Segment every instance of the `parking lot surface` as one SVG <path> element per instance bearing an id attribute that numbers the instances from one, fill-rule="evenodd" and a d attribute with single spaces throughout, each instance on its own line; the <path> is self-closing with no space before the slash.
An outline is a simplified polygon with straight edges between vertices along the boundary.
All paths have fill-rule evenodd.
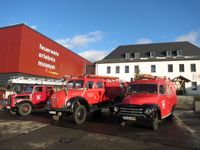
<path id="1" fill-rule="evenodd" d="M 108 149 L 153 149 L 200 149 L 199 140 L 198 115 L 189 110 L 183 110 L 179 109 L 175 111 L 175 117 L 173 122 L 165 121 L 160 122 L 158 131 L 153 131 L 141 124 L 135 123 L 130 123 L 125 127 L 120 127 L 118 121 L 117 117 L 114 116 L 105 111 L 99 116 L 90 115 L 85 123 L 81 125 L 77 125 L 72 122 L 70 117 L 65 117 L 59 121 L 53 121 L 47 112 L 36 112 L 27 117 L 23 117 L 16 115 L 12 115 L 6 112 L 0 112 L 0 150 L 33 149 L 54 149 L 60 150 L 65 148 L 70 149 Z"/>

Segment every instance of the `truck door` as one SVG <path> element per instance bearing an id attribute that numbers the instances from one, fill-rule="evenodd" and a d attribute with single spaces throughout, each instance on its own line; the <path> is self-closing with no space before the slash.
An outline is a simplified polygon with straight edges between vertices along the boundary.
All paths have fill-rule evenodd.
<path id="1" fill-rule="evenodd" d="M 97 103 L 98 99 L 97 101 L 97 96 L 96 89 L 94 87 L 94 81 L 88 81 L 86 84 L 86 89 L 88 90 L 85 91 L 83 96 L 85 96 L 83 97 L 87 99 L 89 104 L 93 104 Z"/>
<path id="2" fill-rule="evenodd" d="M 42 103 L 46 101 L 46 95 L 44 87 L 35 87 L 33 91 L 32 98 L 32 102 L 33 104 L 37 104 Z"/>
<path id="3" fill-rule="evenodd" d="M 102 81 L 97 81 L 96 84 L 97 96 L 98 102 L 102 102 L 106 101 L 105 93 L 105 89 L 104 84 Z"/>
<path id="4" fill-rule="evenodd" d="M 169 106 L 170 102 L 169 101 L 169 97 L 168 93 L 167 86 L 163 85 L 160 85 L 159 88 L 159 95 L 160 93 L 159 103 L 161 111 L 161 117 L 163 118 L 167 116 L 168 114 L 169 116 Z"/>
<path id="5" fill-rule="evenodd" d="M 88 100 L 89 104 L 95 104 L 103 101 L 102 100 L 102 99 L 104 95 L 104 89 L 103 82 L 99 81 L 89 81 L 86 83 L 86 87 L 87 89 L 84 95 L 84 97 Z"/>

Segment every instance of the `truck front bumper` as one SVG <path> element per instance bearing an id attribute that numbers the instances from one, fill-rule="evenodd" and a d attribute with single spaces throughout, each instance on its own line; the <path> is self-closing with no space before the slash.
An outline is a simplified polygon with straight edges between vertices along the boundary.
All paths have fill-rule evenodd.
<path id="1" fill-rule="evenodd" d="M 118 111 L 117 113 L 121 119 L 131 121 L 150 121 L 154 119 L 154 110 L 151 108 L 145 107 L 141 105 L 118 105 L 120 106 L 116 106 L 118 107 Z"/>

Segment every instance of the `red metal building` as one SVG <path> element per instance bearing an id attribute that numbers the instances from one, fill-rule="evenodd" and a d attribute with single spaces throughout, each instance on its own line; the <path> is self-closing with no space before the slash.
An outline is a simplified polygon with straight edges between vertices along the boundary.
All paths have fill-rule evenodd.
<path id="1" fill-rule="evenodd" d="M 59 44 L 49 38 L 34 30 L 26 25 L 22 24 L 5 27 L 0 28 L 0 58 L 1 62 L 0 69 L 0 81 L 4 82 L 5 78 L 14 75 L 37 76 L 42 77 L 53 78 L 57 79 L 62 77 L 65 75 L 78 75 L 86 73 L 87 67 L 93 65 L 92 63 Z M 95 71 L 90 69 L 90 73 Z"/>

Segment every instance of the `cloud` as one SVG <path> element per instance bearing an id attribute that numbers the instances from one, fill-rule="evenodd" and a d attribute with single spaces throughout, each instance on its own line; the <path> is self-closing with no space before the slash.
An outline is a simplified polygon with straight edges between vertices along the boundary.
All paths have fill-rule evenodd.
<path id="1" fill-rule="evenodd" d="M 35 25 L 31 25 L 33 26 L 29 26 L 33 29 L 36 30 L 37 28 L 37 26 Z"/>
<path id="2" fill-rule="evenodd" d="M 198 44 L 198 41 L 200 37 L 199 38 L 200 32 L 196 31 L 192 31 L 188 33 L 177 37 L 175 40 L 176 41 L 188 41 L 195 44 Z"/>
<path id="3" fill-rule="evenodd" d="M 101 40 L 103 36 L 103 33 L 100 31 L 93 31 L 95 32 L 91 32 L 83 35 L 78 35 L 72 38 L 62 38 L 57 40 L 55 40 L 59 43 L 64 46 L 68 48 L 78 48 L 87 46 L 89 43 L 93 43 Z"/>
<path id="4" fill-rule="evenodd" d="M 94 62 L 102 59 L 108 54 L 108 51 L 98 50 L 90 50 L 86 51 L 79 53 L 78 54 L 86 59 L 92 61 L 90 62 Z"/>
<path id="5" fill-rule="evenodd" d="M 138 39 L 136 42 L 136 44 L 147 44 L 152 43 L 152 40 L 147 38 L 140 38 L 142 39 Z"/>

